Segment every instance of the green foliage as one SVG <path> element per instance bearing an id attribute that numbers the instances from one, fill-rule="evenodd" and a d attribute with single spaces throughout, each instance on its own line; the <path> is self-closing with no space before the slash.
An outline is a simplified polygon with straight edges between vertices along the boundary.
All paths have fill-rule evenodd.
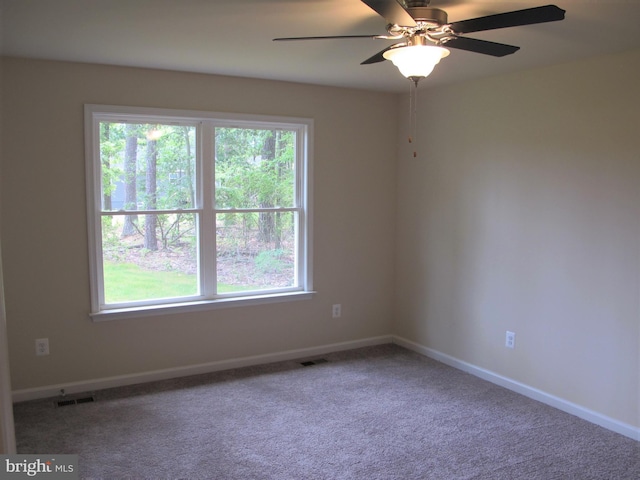
<path id="1" fill-rule="evenodd" d="M 284 254 L 284 250 L 280 249 L 270 250 L 260 252 L 255 259 L 256 270 L 262 274 L 274 273 L 275 274 L 280 273 L 287 267 L 283 260 Z"/>
<path id="2" fill-rule="evenodd" d="M 195 126 L 142 123 L 126 123 L 103 121 L 100 125 L 100 145 L 103 212 L 114 212 L 102 216 L 102 236 L 106 298 L 108 303 L 195 295 L 198 289 L 195 275 L 185 273 L 197 268 L 197 216 L 193 213 L 180 211 L 196 208 L 196 163 L 197 143 Z M 215 200 L 217 209 L 264 209 L 295 206 L 295 131 L 273 129 L 226 128 L 215 128 Z M 283 253 L 293 251 L 292 242 L 296 214 L 268 211 L 248 212 L 232 211 L 217 214 L 216 224 L 218 257 L 252 267 L 252 271 L 233 285 L 217 285 L 220 292 L 263 288 L 266 277 L 274 274 L 288 277 L 292 259 Z M 182 274 L 155 252 L 158 248 L 163 255 L 182 255 Z"/>
<path id="3" fill-rule="evenodd" d="M 156 209 L 193 208 L 195 205 L 195 127 L 157 124 L 129 124 L 113 122 L 100 122 L 100 151 L 102 163 L 102 197 L 110 197 L 116 210 L 123 208 L 122 199 L 113 197 L 131 180 L 135 183 L 137 194 L 136 200 L 125 208 L 134 210 L 152 204 L 147 197 L 148 187 L 146 183 L 147 165 L 144 159 L 148 149 L 154 141 L 157 150 L 156 165 Z M 127 138 L 135 137 L 137 156 L 134 179 L 127 179 L 125 173 L 125 152 Z"/>
<path id="4" fill-rule="evenodd" d="M 118 159 L 124 141 L 123 128 L 112 128 L 111 123 L 102 122 L 100 125 L 100 153 L 102 164 L 102 176 L 103 194 L 109 196 L 114 192 L 117 179 L 123 174 L 121 164 Z"/>
<path id="5" fill-rule="evenodd" d="M 105 257 L 113 259 L 122 258 L 125 254 L 120 238 L 120 234 L 123 226 L 117 222 L 110 216 L 104 216 L 102 219 L 102 243 L 103 253 Z"/>
<path id="6" fill-rule="evenodd" d="M 217 208 L 224 209 L 290 207 L 295 206 L 295 135 L 293 131 L 237 128 L 216 128 L 216 154 L 215 177 L 216 189 L 215 199 Z M 252 216 L 240 215 L 231 213 L 218 216 L 225 226 L 241 225 L 246 233 L 253 235 L 254 221 L 259 234 L 258 241 L 272 244 L 274 248 L 279 248 L 287 232 L 293 229 L 293 216 L 282 216 L 269 212 L 261 212 Z M 228 248 L 237 248 L 238 242 L 235 238 Z M 244 244 L 250 243 L 245 239 Z"/>
<path id="7" fill-rule="evenodd" d="M 217 128 L 216 133 L 216 166 L 215 170 L 216 188 L 216 207 L 223 208 L 289 207 L 294 205 L 294 135 L 292 131 L 270 130 L 259 130 L 232 128 Z"/>

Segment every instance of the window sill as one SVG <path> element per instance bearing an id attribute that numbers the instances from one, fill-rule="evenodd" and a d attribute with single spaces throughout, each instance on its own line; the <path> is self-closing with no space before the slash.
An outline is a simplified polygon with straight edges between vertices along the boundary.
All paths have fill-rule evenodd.
<path id="1" fill-rule="evenodd" d="M 96 322 L 173 314 L 188 313 L 225 308 L 248 306 L 275 303 L 287 302 L 311 299 L 315 293 L 314 291 L 299 291 L 276 294 L 259 295 L 243 297 L 231 297 L 212 300 L 167 304 L 105 310 L 98 312 L 90 313 L 91 319 Z"/>

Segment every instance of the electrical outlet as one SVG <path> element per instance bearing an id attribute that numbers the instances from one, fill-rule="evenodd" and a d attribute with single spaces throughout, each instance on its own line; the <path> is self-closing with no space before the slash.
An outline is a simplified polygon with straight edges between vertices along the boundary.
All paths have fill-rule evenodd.
<path id="1" fill-rule="evenodd" d="M 341 316 L 341 304 L 334 304 L 332 307 L 332 318 L 340 318 Z"/>
<path id="2" fill-rule="evenodd" d="M 516 334 L 514 332 L 506 331 L 505 347 L 512 349 L 516 348 L 515 347 L 515 338 Z"/>
<path id="3" fill-rule="evenodd" d="M 49 342 L 48 338 L 40 338 L 42 339 L 37 339 L 35 340 L 36 350 L 36 355 L 38 356 L 42 356 L 49 355 L 50 351 L 49 350 Z"/>

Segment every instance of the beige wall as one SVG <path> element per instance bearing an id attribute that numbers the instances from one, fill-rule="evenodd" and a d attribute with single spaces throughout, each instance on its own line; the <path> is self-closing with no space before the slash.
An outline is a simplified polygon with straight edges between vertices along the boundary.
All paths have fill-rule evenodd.
<path id="1" fill-rule="evenodd" d="M 15 59 L 3 59 L 2 240 L 13 389 L 21 389 L 170 368 L 359 339 L 392 333 L 631 425 L 640 426 L 640 92 L 640 51 L 439 88 L 422 88 L 417 159 L 412 159 L 406 140 L 406 98 L 371 92 L 183 73 Z M 85 102 L 310 117 L 315 119 L 314 246 L 316 296 L 313 300 L 172 316 L 94 323 L 88 319 L 89 303 L 85 208 L 82 106 Z M 50 337 L 51 356 L 34 357 L 34 338 Z M 516 350 L 503 348 L 506 329 L 517 332 Z M 343 303 L 343 319 L 331 319 L 331 303 Z"/>
<path id="2" fill-rule="evenodd" d="M 416 343 L 515 380 L 630 425 L 640 426 L 640 51 L 633 52 L 423 91 L 420 98 L 418 159 L 412 159 L 405 138 L 406 125 L 401 125 L 398 170 L 397 300 L 395 333 Z M 515 350 L 504 348 L 506 329 L 517 333 Z"/>
<path id="3" fill-rule="evenodd" d="M 173 72 L 6 58 L 2 65 L 4 126 L 2 152 L 2 237 L 11 371 L 14 390 L 185 366 L 367 338 L 390 334 L 393 290 L 393 266 L 395 198 L 396 95 L 266 81 Z M 215 310 L 209 312 L 93 323 L 89 320 L 89 298 L 83 136 L 83 107 L 85 103 L 127 105 L 308 117 L 315 120 L 314 185 L 314 286 L 318 293 L 312 300 Z M 35 357 L 34 339 L 48 336 L 52 353 L 46 357 Z M 331 304 L 342 303 L 342 319 L 331 319 Z"/>

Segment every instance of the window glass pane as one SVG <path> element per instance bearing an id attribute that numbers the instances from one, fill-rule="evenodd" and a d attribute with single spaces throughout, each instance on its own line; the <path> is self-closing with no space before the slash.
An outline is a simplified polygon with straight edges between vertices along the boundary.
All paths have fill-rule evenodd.
<path id="1" fill-rule="evenodd" d="M 296 281 L 295 268 L 295 212 L 256 212 L 252 213 L 217 213 L 217 271 L 218 293 L 225 293 L 241 291 L 274 289 L 294 286 Z"/>
<path id="2" fill-rule="evenodd" d="M 196 155 L 195 126 L 188 126 L 142 123 L 118 123 L 103 121 L 100 124 L 101 187 L 103 211 L 185 209 L 195 207 L 195 161 Z"/>
<path id="3" fill-rule="evenodd" d="M 105 303 L 116 303 L 198 295 L 199 285 L 197 278 L 198 268 L 198 259 L 196 241 L 196 214 L 106 215 L 102 217 L 102 235 L 104 286 Z"/>
<path id="4" fill-rule="evenodd" d="M 215 181 L 216 191 L 215 200 L 217 209 L 232 208 L 255 208 L 288 207 L 294 206 L 295 192 L 294 158 L 295 150 L 295 131 L 272 129 L 216 128 L 215 139 Z"/>

